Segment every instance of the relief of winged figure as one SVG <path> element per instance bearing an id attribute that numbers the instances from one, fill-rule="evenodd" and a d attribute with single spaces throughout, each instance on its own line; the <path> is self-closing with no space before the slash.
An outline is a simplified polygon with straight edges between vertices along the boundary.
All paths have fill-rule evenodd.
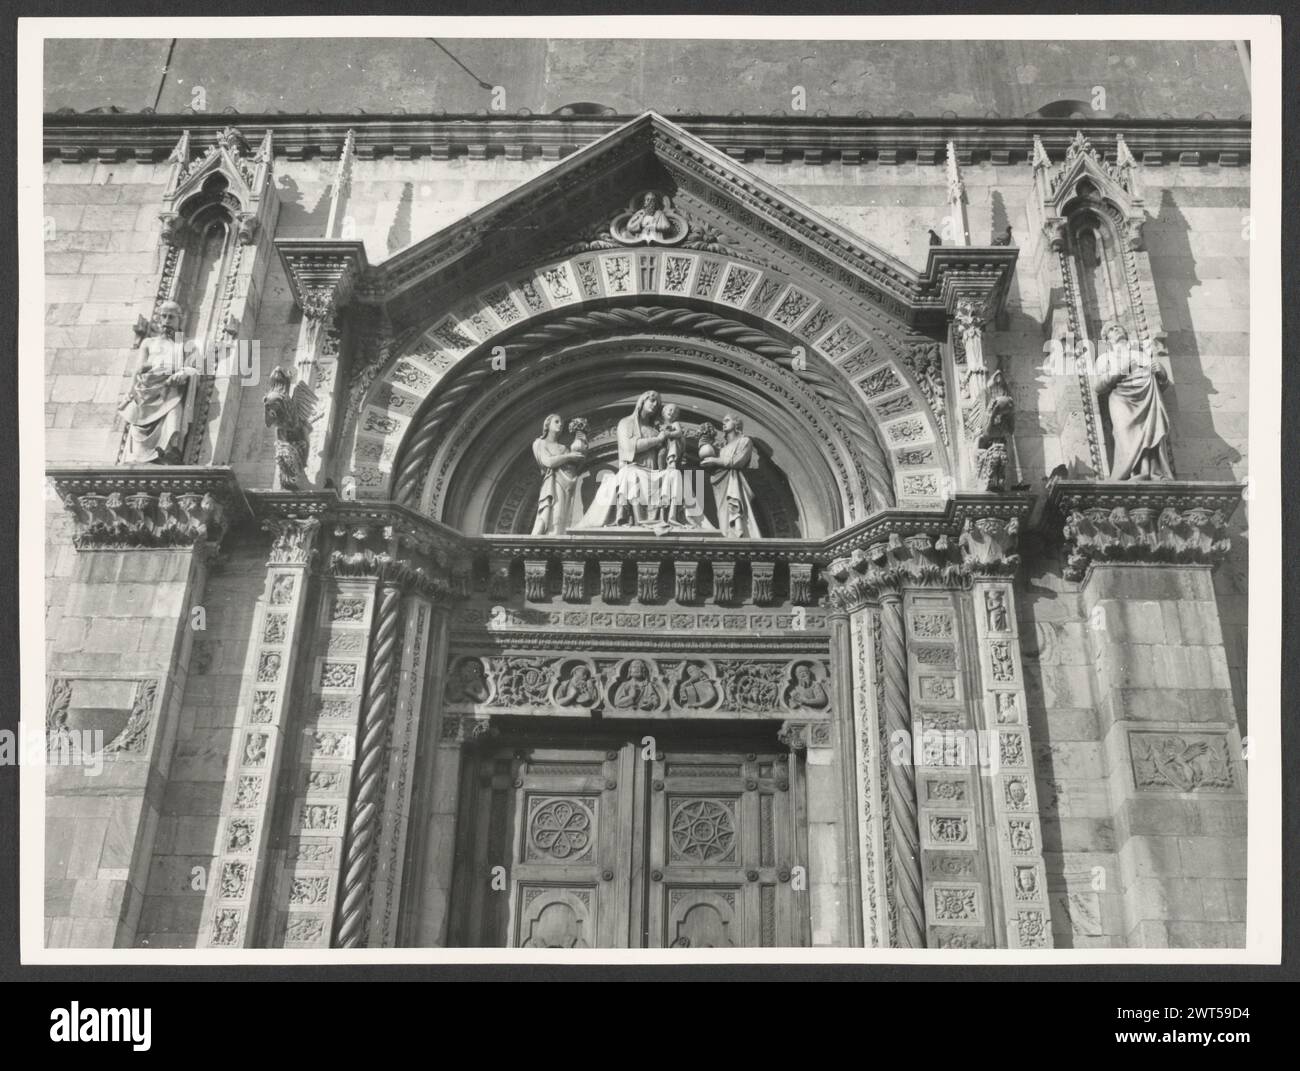
<path id="1" fill-rule="evenodd" d="M 1205 778 L 1204 772 L 1195 762 L 1210 751 L 1209 745 L 1205 740 L 1189 741 L 1170 736 L 1149 744 L 1144 760 L 1153 776 L 1184 792 L 1189 792 L 1197 788 Z"/>

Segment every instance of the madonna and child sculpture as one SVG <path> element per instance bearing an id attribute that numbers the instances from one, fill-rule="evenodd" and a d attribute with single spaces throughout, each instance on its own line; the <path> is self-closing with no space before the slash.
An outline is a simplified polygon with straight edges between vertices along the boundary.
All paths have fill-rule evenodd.
<path id="1" fill-rule="evenodd" d="M 708 476 L 718 517 L 717 527 L 706 517 L 702 491 L 703 480 L 692 481 L 686 466 L 686 430 L 673 403 L 662 404 L 658 391 L 650 390 L 639 395 L 633 411 L 618 422 L 616 430 L 618 469 L 601 482 L 589 507 L 583 512 L 581 490 L 588 458 L 587 421 L 577 417 L 567 427 L 573 437 L 568 447 L 559 441 L 565 423 L 557 413 L 547 417 L 541 434 L 532 445 L 542 479 L 532 535 L 556 535 L 614 529 L 641 529 L 658 534 L 674 531 L 719 534 L 727 538 L 761 538 L 754 499 L 744 470 L 758 467 L 758 454 L 739 417 L 727 413 L 721 420 L 721 444 L 713 442 L 714 430 L 706 423 L 695 434 L 700 469 Z"/>

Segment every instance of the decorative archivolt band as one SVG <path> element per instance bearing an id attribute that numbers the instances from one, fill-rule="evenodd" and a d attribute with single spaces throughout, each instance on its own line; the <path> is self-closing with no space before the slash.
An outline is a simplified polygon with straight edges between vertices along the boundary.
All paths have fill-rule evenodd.
<path id="1" fill-rule="evenodd" d="M 725 254 L 668 248 L 654 251 L 596 250 L 531 267 L 467 299 L 427 329 L 417 344 L 375 348 L 372 359 L 359 365 L 353 379 L 343 439 L 347 453 L 345 476 L 355 480 L 358 497 L 391 496 L 409 502 L 415 477 L 408 462 L 428 449 L 414 424 L 425 430 L 426 416 L 419 412 L 427 400 L 443 414 L 454 409 L 492 368 L 490 353 L 508 358 L 530 347 L 561 344 L 577 337 L 648 327 L 619 320 L 620 311 L 594 312 L 591 303 L 691 302 L 692 309 L 661 309 L 657 329 L 676 332 L 715 331 L 718 338 L 776 360 L 790 359 L 796 346 L 805 349 L 809 366 L 824 361 L 843 370 L 848 382 L 830 381 L 830 396 L 878 430 L 885 449 L 897 451 L 893 467 L 932 477 L 929 485 L 914 481 L 910 491 L 900 474 L 899 498 L 936 498 L 947 463 L 940 430 L 942 397 L 919 389 L 908 364 L 914 347 L 937 344 L 896 321 L 885 326 L 843 298 L 830 299 L 773 269 Z M 888 374 L 892 396 L 874 393 L 862 384 L 878 374 Z M 468 369 L 452 383 L 448 374 L 473 355 L 482 355 L 482 367 Z M 578 316 L 568 329 L 541 323 L 558 313 Z M 771 331 L 756 330 L 729 318 L 741 314 L 764 321 Z M 434 395 L 444 378 L 448 383 L 446 395 Z M 390 361 L 392 351 L 405 354 Z"/>

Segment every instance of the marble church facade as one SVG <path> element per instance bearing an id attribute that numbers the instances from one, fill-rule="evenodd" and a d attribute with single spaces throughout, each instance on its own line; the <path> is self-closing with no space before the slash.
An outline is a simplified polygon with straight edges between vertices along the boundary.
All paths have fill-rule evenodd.
<path id="1" fill-rule="evenodd" d="M 479 118 L 55 114 L 46 116 L 46 241 L 47 733 L 105 732 L 104 774 L 51 766 L 46 781 L 46 940 L 51 947 L 782 947 L 1024 948 L 1231 947 L 1245 944 L 1245 688 L 1248 120 L 673 118 L 642 115 Z"/>

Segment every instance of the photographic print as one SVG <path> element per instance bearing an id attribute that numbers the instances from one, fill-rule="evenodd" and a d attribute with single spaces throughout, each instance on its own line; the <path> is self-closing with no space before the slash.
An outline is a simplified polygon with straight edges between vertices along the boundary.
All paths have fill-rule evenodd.
<path id="1" fill-rule="evenodd" d="M 868 20 L 623 19 L 603 20 L 24 20 L 22 163 L 24 586 L 24 953 L 39 962 L 203 962 L 257 955 L 580 962 L 603 958 L 954 961 L 1000 952 L 1024 962 L 1276 957 L 1280 922 L 1278 412 L 1280 385 L 1277 33 L 1250 16 L 1240 20 L 915 19 L 884 28 Z"/>

